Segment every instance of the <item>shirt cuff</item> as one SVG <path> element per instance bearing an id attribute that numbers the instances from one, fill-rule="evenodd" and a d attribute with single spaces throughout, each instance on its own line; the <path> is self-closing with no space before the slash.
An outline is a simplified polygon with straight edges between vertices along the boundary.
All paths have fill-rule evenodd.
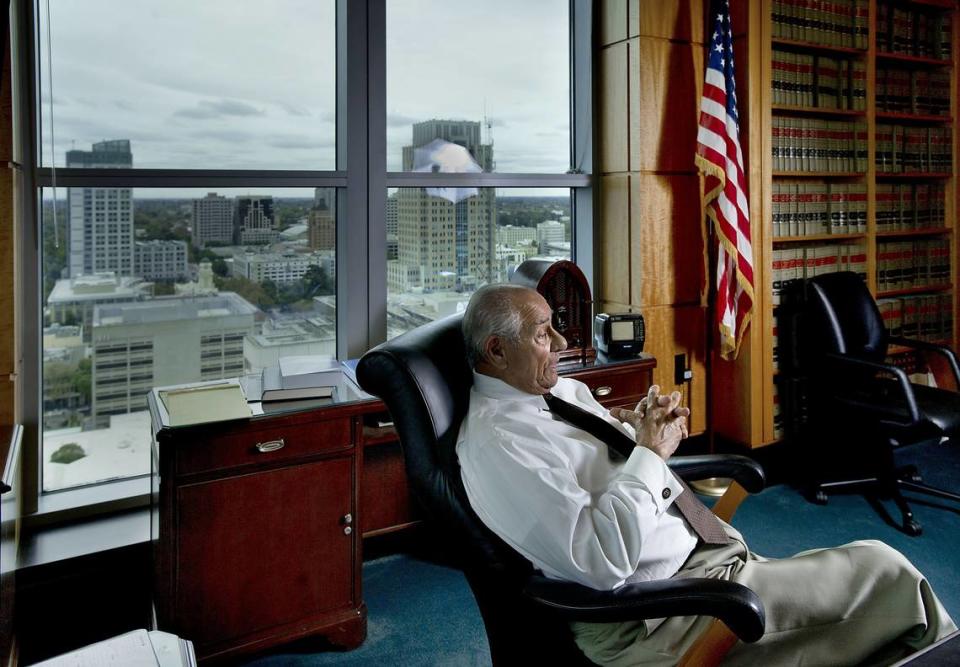
<path id="1" fill-rule="evenodd" d="M 622 473 L 638 479 L 646 488 L 649 492 L 657 509 L 658 514 L 664 512 L 673 502 L 676 497 L 683 491 L 683 487 L 670 470 L 667 464 L 655 453 L 651 450 L 638 445 L 631 453 L 623 467 Z"/>

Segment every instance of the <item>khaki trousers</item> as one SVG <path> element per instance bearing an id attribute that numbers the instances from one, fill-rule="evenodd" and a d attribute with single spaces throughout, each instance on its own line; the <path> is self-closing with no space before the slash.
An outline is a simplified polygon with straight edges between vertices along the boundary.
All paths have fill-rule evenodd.
<path id="1" fill-rule="evenodd" d="M 763 666 L 798 665 L 810 666 L 887 665 L 931 643 L 957 629 L 921 573 L 900 553 L 879 541 L 858 541 L 837 548 L 809 550 L 786 559 L 766 559 L 750 553 L 738 531 L 726 526 L 734 542 L 722 546 L 699 545 L 675 577 L 717 578 L 739 582 L 756 592 L 765 605 L 766 630 L 762 639 L 755 644 L 737 643 L 727 655 L 724 665 Z M 707 617 L 677 617 L 666 619 L 617 623 L 571 623 L 577 644 L 589 659 L 600 665 L 673 665 L 713 620 Z"/>

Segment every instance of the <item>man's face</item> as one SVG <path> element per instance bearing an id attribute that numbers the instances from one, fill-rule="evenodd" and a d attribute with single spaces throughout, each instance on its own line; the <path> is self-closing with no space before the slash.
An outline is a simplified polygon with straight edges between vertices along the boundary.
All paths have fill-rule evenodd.
<path id="1" fill-rule="evenodd" d="M 520 341 L 503 341 L 503 360 L 505 364 L 500 379 L 521 390 L 532 394 L 545 395 L 558 381 L 557 365 L 560 351 L 566 348 L 566 340 L 551 326 L 552 311 L 541 295 L 531 289 L 514 297 L 514 304 L 521 316 Z"/>

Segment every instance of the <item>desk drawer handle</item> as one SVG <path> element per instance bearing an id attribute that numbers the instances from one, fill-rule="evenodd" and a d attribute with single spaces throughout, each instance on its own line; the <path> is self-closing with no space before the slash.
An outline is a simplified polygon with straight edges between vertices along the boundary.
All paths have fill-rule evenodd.
<path id="1" fill-rule="evenodd" d="M 258 452 L 265 453 L 276 451 L 284 447 L 285 446 L 285 442 L 283 438 L 278 438 L 280 439 L 263 442 L 258 442 L 255 446 Z"/>
<path id="2" fill-rule="evenodd" d="M 609 386 L 602 386 L 594 389 L 593 394 L 597 397 L 603 397 L 608 395 L 612 393 L 613 389 Z"/>

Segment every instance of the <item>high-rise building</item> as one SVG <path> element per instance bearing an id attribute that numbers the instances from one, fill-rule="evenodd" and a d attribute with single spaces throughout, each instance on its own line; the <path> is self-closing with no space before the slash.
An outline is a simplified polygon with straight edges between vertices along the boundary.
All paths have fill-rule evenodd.
<path id="1" fill-rule="evenodd" d="M 174 240 L 152 240 L 135 242 L 135 272 L 137 276 L 153 281 L 167 281 L 183 279 L 188 276 L 187 249 L 186 241 Z"/>
<path id="2" fill-rule="evenodd" d="M 209 192 L 204 198 L 194 200 L 192 204 L 192 236 L 194 245 L 201 248 L 210 243 L 229 244 L 233 242 L 233 202 L 226 197 Z"/>
<path id="3" fill-rule="evenodd" d="M 68 189 L 69 223 L 67 227 L 68 245 L 67 269 L 71 278 L 95 273 L 112 272 L 121 276 L 134 276 L 134 221 L 131 188 L 84 187 Z M 132 154 L 129 140 L 111 140 L 92 144 L 91 151 L 77 150 L 66 151 L 66 164 L 67 168 L 132 168 Z"/>
<path id="4" fill-rule="evenodd" d="M 565 239 L 565 228 L 563 224 L 554 220 L 548 220 L 537 224 L 537 241 L 539 248 L 540 254 L 549 254 L 551 248 L 564 245 Z"/>
<path id="5" fill-rule="evenodd" d="M 501 244 L 512 247 L 528 244 L 535 242 L 537 237 L 537 230 L 531 227 L 508 225 L 498 226 L 498 239 Z"/>
<path id="6" fill-rule="evenodd" d="M 234 242 L 241 244 L 265 244 L 273 242 L 279 237 L 279 233 L 275 228 L 273 196 L 247 196 L 237 198 L 234 219 Z"/>
<path id="7" fill-rule="evenodd" d="M 388 266 L 388 278 L 390 289 L 401 292 L 417 289 L 428 292 L 443 291 L 469 291 L 495 279 L 496 269 L 494 252 L 496 220 L 495 189 L 484 187 L 471 196 L 456 200 L 430 194 L 427 188 L 400 188 L 396 194 L 397 220 L 397 260 L 389 260 L 397 266 Z M 481 126 L 479 122 L 458 120 L 432 120 L 413 124 L 413 144 L 403 148 L 403 170 L 413 170 L 417 151 L 438 138 L 465 148 L 483 171 L 491 171 L 493 166 L 493 145 L 481 143 Z"/>
<path id="8" fill-rule="evenodd" d="M 336 235 L 335 220 L 336 192 L 334 188 L 316 188 L 314 203 L 309 213 L 308 222 L 308 247 L 312 250 L 335 250 Z"/>
<path id="9" fill-rule="evenodd" d="M 398 230 L 398 203 L 396 193 L 388 196 L 386 207 L 386 232 L 388 237 L 392 236 L 396 237 Z"/>

